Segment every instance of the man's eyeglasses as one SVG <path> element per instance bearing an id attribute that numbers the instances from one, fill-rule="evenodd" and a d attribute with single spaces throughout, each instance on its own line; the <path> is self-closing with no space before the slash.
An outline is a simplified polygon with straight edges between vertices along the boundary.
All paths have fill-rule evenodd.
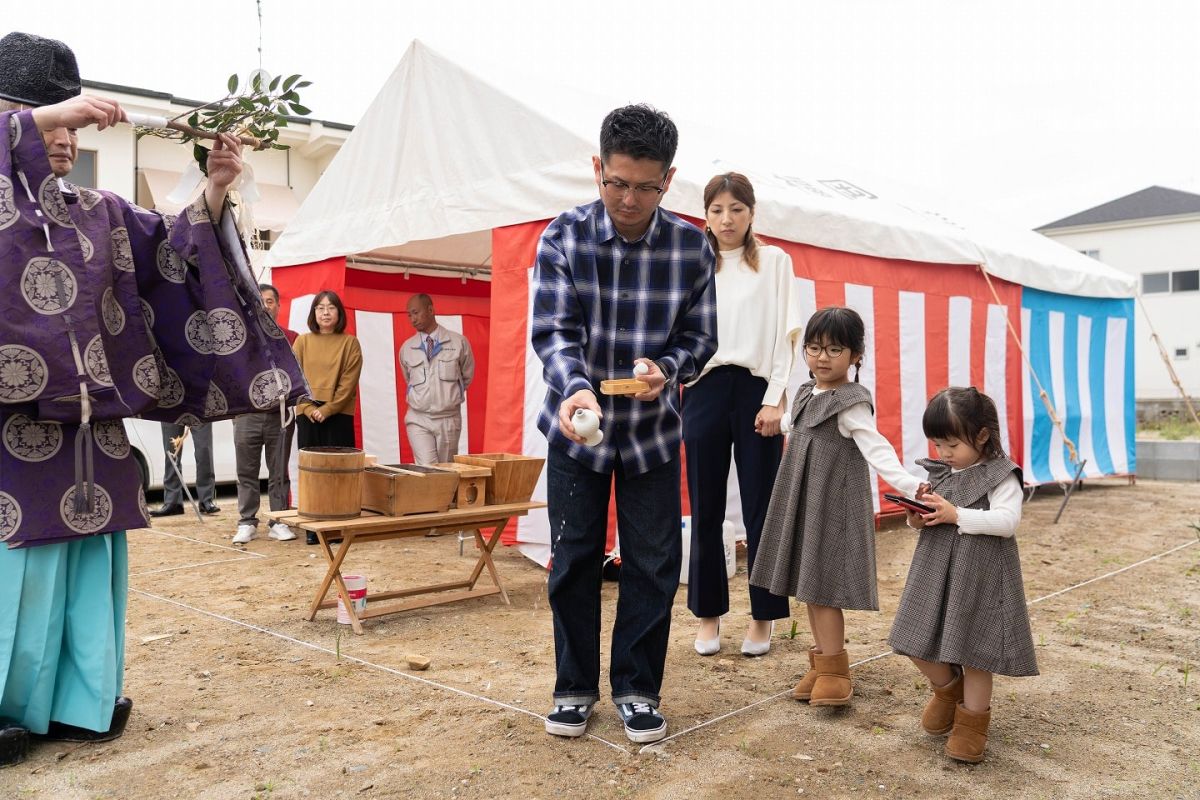
<path id="1" fill-rule="evenodd" d="M 622 198 L 632 191 L 636 197 L 647 199 L 664 193 L 668 175 L 664 175 L 662 182 L 657 186 L 646 184 L 632 185 L 620 180 L 608 180 L 604 178 L 603 166 L 601 166 L 601 186 L 611 195 Z"/>
<path id="2" fill-rule="evenodd" d="M 809 343 L 804 346 L 805 353 L 809 356 L 817 359 L 823 352 L 828 355 L 830 359 L 837 359 L 847 348 L 837 345 L 832 345 L 824 346 L 814 343 Z"/>

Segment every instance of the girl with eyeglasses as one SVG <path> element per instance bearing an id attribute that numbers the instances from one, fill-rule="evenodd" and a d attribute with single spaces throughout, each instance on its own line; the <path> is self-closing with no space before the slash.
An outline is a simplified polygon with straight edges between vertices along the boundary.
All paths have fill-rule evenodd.
<path id="1" fill-rule="evenodd" d="M 791 258 L 780 248 L 759 243 L 752 230 L 756 195 L 749 180 L 739 173 L 728 173 L 711 178 L 705 189 L 706 237 L 718 255 L 715 279 L 719 347 L 696 380 L 686 386 L 683 393 L 682 418 L 692 522 L 687 605 L 700 622 L 694 647 L 701 656 L 713 655 L 720 650 L 720 618 L 729 611 L 729 587 L 722 534 L 731 454 L 735 460 L 748 549 L 748 564 L 753 565 L 767 505 L 783 451 L 781 419 L 787 403 L 786 394 L 802 323 Z M 790 616 L 788 598 L 751 586 L 749 590 L 751 619 L 740 651 L 749 657 L 768 653 L 775 620 Z"/>
<path id="2" fill-rule="evenodd" d="M 805 605 L 815 644 L 809 649 L 809 669 L 793 690 L 793 697 L 819 706 L 842 706 L 850 703 L 852 692 L 848 655 L 845 649 L 844 609 L 878 610 L 872 493 L 870 467 L 905 496 L 912 498 L 921 487 L 920 481 L 905 470 L 891 445 L 876 429 L 871 392 L 857 381 L 865 350 L 865 327 L 860 315 L 850 308 L 830 307 L 815 312 L 804 331 L 804 354 L 811 380 L 801 386 L 793 406 L 789 441 L 774 486 L 750 583 L 776 594 L 794 596 Z"/>

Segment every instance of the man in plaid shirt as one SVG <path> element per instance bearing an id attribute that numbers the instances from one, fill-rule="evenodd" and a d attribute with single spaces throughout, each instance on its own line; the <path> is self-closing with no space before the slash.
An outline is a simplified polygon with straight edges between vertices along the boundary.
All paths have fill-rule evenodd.
<path id="1" fill-rule="evenodd" d="M 548 439 L 547 488 L 552 537 L 552 562 L 548 592 L 554 619 L 557 672 L 553 711 L 547 716 L 546 731 L 561 736 L 582 736 L 599 695 L 600 589 L 610 494 L 615 478 L 622 561 L 619 598 L 612 639 L 610 677 L 614 703 L 632 742 L 653 742 L 665 737 L 666 721 L 658 710 L 672 606 L 680 572 L 681 555 L 679 386 L 697 376 L 717 348 L 714 255 L 701 230 L 658 207 L 671 182 L 678 132 L 668 116 L 643 104 L 614 109 L 601 124 L 601 155 L 592 159 L 601 199 L 561 214 L 539 240 L 531 341 L 543 363 L 548 392 L 538 425 Z M 600 380 L 632 377 L 635 364 L 646 364 L 648 390 L 630 398 L 597 395 Z M 572 414 L 582 407 L 599 415 L 605 439 L 595 447 L 587 447 L 572 425 Z"/>

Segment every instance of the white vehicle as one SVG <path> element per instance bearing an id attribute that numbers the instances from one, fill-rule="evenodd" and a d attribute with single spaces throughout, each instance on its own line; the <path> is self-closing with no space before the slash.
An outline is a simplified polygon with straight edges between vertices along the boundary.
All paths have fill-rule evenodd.
<path id="1" fill-rule="evenodd" d="M 160 422 L 137 419 L 126 419 L 125 424 L 133 452 L 142 475 L 143 488 L 147 490 L 163 488 L 165 461 Z M 237 477 L 232 420 L 222 420 L 212 424 L 213 430 L 213 463 L 216 483 L 235 484 Z M 185 442 L 181 457 L 184 479 L 189 486 L 194 486 L 196 477 L 194 447 L 190 436 Z M 267 478 L 265 457 L 260 465 L 260 478 Z"/>

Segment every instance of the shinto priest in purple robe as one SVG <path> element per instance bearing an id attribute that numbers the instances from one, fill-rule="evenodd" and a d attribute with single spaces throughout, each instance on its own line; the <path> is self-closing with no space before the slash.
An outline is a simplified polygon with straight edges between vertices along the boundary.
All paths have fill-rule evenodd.
<path id="1" fill-rule="evenodd" d="M 264 309 L 231 213 L 225 212 L 214 226 L 203 195 L 176 218 L 143 209 L 108 192 L 73 186 L 53 176 L 44 143 L 29 111 L 0 113 L 0 266 L 5 272 L 0 303 L 0 540 L 12 547 L 31 546 L 148 525 L 139 472 L 121 419 L 134 416 L 186 425 L 292 405 L 308 388 L 282 330 Z"/>

